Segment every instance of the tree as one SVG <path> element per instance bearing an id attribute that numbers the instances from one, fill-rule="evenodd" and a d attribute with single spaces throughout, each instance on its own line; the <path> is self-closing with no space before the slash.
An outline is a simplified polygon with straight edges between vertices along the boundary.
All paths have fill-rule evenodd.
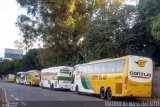
<path id="1" fill-rule="evenodd" d="M 108 6 L 110 7 L 106 9 L 101 11 L 101 14 L 100 12 L 92 23 L 89 30 L 86 35 L 82 44 L 83 44 L 84 50 L 83 54 L 86 60 L 90 61 L 91 60 L 100 59 L 108 57 L 110 58 L 112 57 L 116 57 L 125 55 L 128 53 L 130 53 L 131 47 L 129 47 L 130 43 L 132 43 L 135 39 L 134 35 L 131 35 L 131 30 L 135 23 L 135 19 L 134 15 L 137 15 L 137 8 L 133 6 L 130 6 L 126 5 L 126 6 L 118 4 L 119 3 L 115 3 Z"/>
<path id="2" fill-rule="evenodd" d="M 12 62 L 7 60 L 4 60 L 4 61 L 0 63 L 0 70 L 1 74 L 6 74 L 13 73 L 14 69 L 14 66 Z"/>
<path id="3" fill-rule="evenodd" d="M 30 46 L 38 37 L 42 38 L 45 45 L 44 46 L 49 53 L 53 53 L 55 54 L 50 54 L 48 55 L 53 55 L 52 57 L 54 61 L 48 62 L 50 63 L 54 63 L 52 62 L 59 63 L 59 65 L 61 65 L 65 64 L 66 65 L 72 65 L 76 63 L 79 63 L 79 58 L 83 60 L 80 51 L 80 45 L 76 45 L 83 36 L 87 30 L 90 23 L 95 12 L 96 12 L 104 7 L 106 3 L 106 0 L 53 0 L 55 1 L 49 0 L 43 0 L 39 1 L 27 0 L 28 1 L 17 0 L 17 1 L 20 5 L 28 10 L 28 14 L 29 14 L 33 17 L 35 17 L 31 19 L 28 15 L 22 15 L 18 17 L 17 21 L 17 25 L 22 32 L 22 35 L 25 41 L 24 42 Z M 41 61 L 44 62 L 47 60 L 42 61 L 44 59 L 49 59 L 47 58 L 51 56 L 41 54 Z"/>
<path id="4" fill-rule="evenodd" d="M 27 44 L 29 48 L 37 38 L 43 39 L 44 47 L 39 53 L 38 56 L 40 62 L 43 66 L 66 65 L 74 65 L 80 63 L 87 62 L 91 60 L 99 59 L 109 57 L 117 57 L 126 55 L 130 54 L 134 55 L 138 55 L 150 57 L 157 63 L 159 63 L 160 57 L 159 58 L 160 53 L 159 46 L 160 46 L 159 39 L 159 28 L 160 0 L 140 0 L 138 6 L 132 6 L 121 4 L 124 0 L 59 0 L 43 0 L 39 1 L 31 0 L 17 0 L 18 3 L 23 7 L 27 9 L 29 15 L 20 15 L 17 19 L 17 25 L 21 31 L 21 35 L 23 36 L 24 40 L 23 42 Z"/>
<path id="5" fill-rule="evenodd" d="M 39 62 L 38 55 L 38 50 L 36 49 L 32 49 L 30 50 L 24 55 L 22 60 L 21 61 L 21 67 L 20 65 L 21 68 L 20 69 L 25 71 L 35 69 L 41 69 L 41 66 Z"/>

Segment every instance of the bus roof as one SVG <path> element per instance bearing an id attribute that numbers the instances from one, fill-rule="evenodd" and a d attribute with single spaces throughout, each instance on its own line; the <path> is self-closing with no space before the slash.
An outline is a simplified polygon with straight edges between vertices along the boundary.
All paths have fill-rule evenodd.
<path id="1" fill-rule="evenodd" d="M 41 70 L 41 73 L 49 72 L 53 72 L 52 69 L 61 69 L 68 68 L 69 70 L 73 70 L 73 67 L 65 66 L 59 66 L 55 67 L 51 67 L 44 69 Z M 55 70 L 54 72 L 56 72 Z"/>
<path id="2" fill-rule="evenodd" d="M 128 56 L 124 56 L 116 58 L 107 58 L 99 60 L 92 61 L 87 63 L 74 65 L 77 66 L 81 65 L 92 64 L 102 62 L 115 60 L 124 59 L 131 57 L 138 57 L 145 58 L 147 57 L 133 55 L 126 55 Z"/>
<path id="3" fill-rule="evenodd" d="M 17 74 L 23 74 L 27 72 L 25 72 L 17 72 Z"/>
<path id="4" fill-rule="evenodd" d="M 16 75 L 14 74 L 6 74 L 9 75 Z"/>
<path id="5" fill-rule="evenodd" d="M 68 68 L 72 69 L 74 67 L 66 66 L 59 66 L 55 67 L 50 67 L 46 69 L 51 69 L 58 68 L 59 69 Z"/>

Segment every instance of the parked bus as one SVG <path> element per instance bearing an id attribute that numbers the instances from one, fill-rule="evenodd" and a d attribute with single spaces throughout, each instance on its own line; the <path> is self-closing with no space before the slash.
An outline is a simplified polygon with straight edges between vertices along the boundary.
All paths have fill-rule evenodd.
<path id="1" fill-rule="evenodd" d="M 109 100 L 111 100 L 116 97 L 130 97 L 134 98 L 139 97 L 151 97 L 152 87 L 152 80 L 153 64 L 151 59 L 149 58 L 138 56 L 128 56 L 123 57 L 119 58 L 111 59 L 106 59 L 95 61 L 88 63 L 84 64 L 76 65 L 72 74 L 72 85 L 71 90 L 76 91 L 78 95 L 82 93 L 81 92 L 97 94 L 102 98 L 106 98 Z"/>
<path id="2" fill-rule="evenodd" d="M 40 71 L 38 70 L 29 70 L 31 71 L 26 72 L 25 81 L 25 85 L 35 86 L 39 86 L 40 82 Z"/>
<path id="3" fill-rule="evenodd" d="M 52 90 L 57 89 L 69 89 L 70 91 L 71 85 L 71 76 L 70 74 L 73 69 L 73 67 L 60 66 L 58 67 L 53 67 L 45 69 L 44 68 L 41 72 L 41 87 L 44 88 L 44 87 L 49 88 Z"/>
<path id="4" fill-rule="evenodd" d="M 15 82 L 15 75 L 13 74 L 8 74 L 6 77 L 6 81 L 9 82 Z"/>
<path id="5" fill-rule="evenodd" d="M 26 72 L 18 72 L 16 76 L 16 83 L 20 84 L 24 84 L 25 78 L 25 76 Z"/>

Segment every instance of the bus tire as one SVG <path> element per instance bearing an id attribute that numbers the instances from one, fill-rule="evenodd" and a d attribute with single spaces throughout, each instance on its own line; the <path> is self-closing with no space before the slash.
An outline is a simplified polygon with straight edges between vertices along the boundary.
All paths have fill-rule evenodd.
<path id="1" fill-rule="evenodd" d="M 79 96 L 81 93 L 79 91 L 78 85 L 76 85 L 76 92 Z"/>
<path id="2" fill-rule="evenodd" d="M 43 88 L 43 83 L 41 83 L 41 87 L 43 90 L 44 86 Z"/>
<path id="3" fill-rule="evenodd" d="M 54 84 L 51 84 L 50 87 L 51 90 L 56 90 L 54 88 Z"/>
<path id="4" fill-rule="evenodd" d="M 106 96 L 108 100 L 113 100 L 112 92 L 111 88 L 108 88 L 106 92 Z"/>
<path id="5" fill-rule="evenodd" d="M 105 88 L 103 86 L 100 90 L 100 98 L 102 99 L 106 99 L 107 98 Z"/>

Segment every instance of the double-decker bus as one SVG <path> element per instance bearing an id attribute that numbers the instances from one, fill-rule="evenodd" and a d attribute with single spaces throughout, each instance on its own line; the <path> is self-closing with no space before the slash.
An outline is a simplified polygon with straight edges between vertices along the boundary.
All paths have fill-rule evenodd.
<path id="1" fill-rule="evenodd" d="M 72 73 L 72 85 L 71 90 L 76 91 L 77 94 L 81 94 L 82 92 L 87 93 L 91 93 L 100 95 L 101 98 L 106 98 L 109 100 L 111 100 L 116 97 L 130 97 L 134 98 L 139 97 L 151 97 L 152 87 L 152 80 L 153 64 L 151 59 L 149 58 L 138 56 L 128 55 L 130 56 L 119 57 L 121 58 L 110 59 L 106 59 L 94 61 L 89 63 L 76 65 Z"/>
<path id="2" fill-rule="evenodd" d="M 8 74 L 6 77 L 6 81 L 9 82 L 15 82 L 15 75 L 13 74 Z"/>
<path id="3" fill-rule="evenodd" d="M 70 90 L 71 86 L 71 76 L 70 74 L 73 69 L 73 67 L 61 66 L 57 67 L 52 67 L 45 69 L 44 68 L 41 72 L 41 82 L 40 84 L 42 88 L 50 88 L 51 90 L 58 89 L 66 89 Z"/>

